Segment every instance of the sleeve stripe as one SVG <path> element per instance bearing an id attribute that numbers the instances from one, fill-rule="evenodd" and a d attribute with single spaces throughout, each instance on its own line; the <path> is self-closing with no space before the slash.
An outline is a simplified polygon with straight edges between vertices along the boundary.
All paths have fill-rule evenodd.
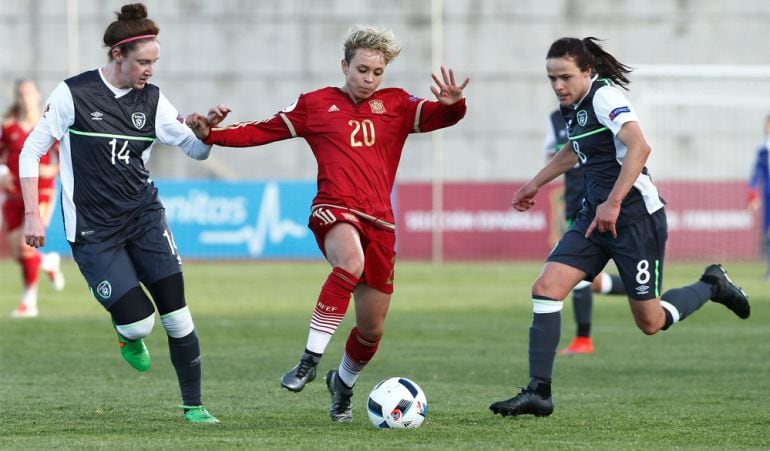
<path id="1" fill-rule="evenodd" d="M 417 107 L 415 114 L 414 124 L 414 128 L 413 126 L 415 132 L 420 133 L 421 131 L 419 127 L 422 107 L 424 103 L 426 100 L 422 99 L 424 100 L 421 100 Z"/>
<path id="2" fill-rule="evenodd" d="M 284 122 L 290 132 L 290 133 L 293 138 L 298 136 L 295 129 L 293 125 L 286 115 L 283 113 L 279 113 L 279 115 Z"/>

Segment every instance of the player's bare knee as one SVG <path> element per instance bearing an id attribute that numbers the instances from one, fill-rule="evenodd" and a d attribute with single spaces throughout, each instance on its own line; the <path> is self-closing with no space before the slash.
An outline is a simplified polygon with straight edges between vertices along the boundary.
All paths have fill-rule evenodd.
<path id="1" fill-rule="evenodd" d="M 562 287 L 557 285 L 557 284 L 545 282 L 542 278 L 538 278 L 533 285 L 531 293 L 534 296 L 546 297 L 553 300 L 562 301 L 573 287 Z"/>
<path id="2" fill-rule="evenodd" d="M 646 335 L 650 336 L 655 334 L 660 331 L 661 326 L 651 319 L 641 318 L 636 318 L 636 324 L 639 329 Z"/>
<path id="3" fill-rule="evenodd" d="M 153 328 L 155 320 L 154 313 L 147 317 L 133 323 L 122 325 L 115 325 L 117 332 L 126 339 L 133 341 L 144 338 L 150 334 Z"/>
<path id="4" fill-rule="evenodd" d="M 364 262 L 361 258 L 354 257 L 342 259 L 341 263 L 334 265 L 341 268 L 350 274 L 356 277 L 356 278 L 360 278 L 363 273 L 364 266 Z"/>
<path id="5" fill-rule="evenodd" d="M 384 330 L 383 324 L 376 325 L 374 324 L 370 324 L 368 325 L 358 325 L 358 335 L 364 340 L 368 342 L 379 342 L 382 337 Z"/>
<path id="6" fill-rule="evenodd" d="M 194 328 L 194 324 L 188 307 L 184 306 L 183 308 L 161 315 L 160 319 L 167 333 L 167 335 L 173 338 L 182 338 L 193 332 Z"/>

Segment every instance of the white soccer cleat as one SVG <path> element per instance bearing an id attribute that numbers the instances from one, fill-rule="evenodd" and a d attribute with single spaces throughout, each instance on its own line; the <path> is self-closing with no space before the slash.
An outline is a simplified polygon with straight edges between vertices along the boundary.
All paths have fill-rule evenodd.
<path id="1" fill-rule="evenodd" d="M 53 284 L 54 289 L 57 291 L 62 291 L 65 286 L 65 279 L 61 269 L 61 258 L 59 254 L 55 252 L 51 252 L 43 255 L 41 263 L 41 267 L 48 275 Z"/>
<path id="2" fill-rule="evenodd" d="M 24 304 L 20 304 L 16 309 L 11 312 L 11 318 L 33 318 L 39 315 L 38 309 L 35 307 L 30 307 Z"/>

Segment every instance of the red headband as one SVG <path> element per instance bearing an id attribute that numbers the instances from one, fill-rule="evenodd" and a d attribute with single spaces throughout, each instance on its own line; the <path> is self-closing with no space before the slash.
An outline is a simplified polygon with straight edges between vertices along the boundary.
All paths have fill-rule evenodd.
<path id="1" fill-rule="evenodd" d="M 150 34 L 146 34 L 148 35 L 143 35 L 127 38 L 120 41 L 113 45 L 111 48 L 114 48 L 122 44 L 142 39 L 150 38 L 154 38 L 158 35 Z"/>

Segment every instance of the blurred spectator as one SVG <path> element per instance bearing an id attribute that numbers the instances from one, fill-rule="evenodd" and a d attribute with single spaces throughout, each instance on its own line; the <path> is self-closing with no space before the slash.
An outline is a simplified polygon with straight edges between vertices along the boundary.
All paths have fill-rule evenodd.
<path id="1" fill-rule="evenodd" d="M 749 184 L 750 188 L 749 195 L 749 207 L 753 210 L 761 210 L 763 219 L 762 228 L 762 236 L 764 251 L 767 261 L 766 271 L 764 276 L 766 280 L 770 281 L 770 172 L 768 162 L 768 149 L 770 149 L 770 115 L 768 115 L 765 121 L 765 142 L 757 151 L 756 158 L 753 166 L 752 173 Z"/>
<path id="2" fill-rule="evenodd" d="M 60 256 L 55 253 L 42 254 L 36 249 L 25 245 L 23 235 L 24 209 L 19 178 L 19 156 L 25 140 L 41 116 L 40 104 L 41 96 L 34 82 L 28 79 L 20 79 L 15 84 L 14 101 L 3 116 L 2 129 L 0 133 L 0 188 L 4 193 L 4 200 L 2 210 L 4 237 L 11 255 L 21 266 L 24 288 L 20 305 L 11 313 L 14 318 L 38 317 L 37 290 L 39 269 L 43 269 L 51 279 L 57 291 L 64 288 L 64 278 L 60 268 Z M 39 182 L 39 208 L 45 224 L 49 222 L 55 201 L 55 179 L 58 173 L 58 160 L 50 158 L 52 154 L 57 155 L 57 145 L 53 144 L 51 151 L 41 160 Z"/>

